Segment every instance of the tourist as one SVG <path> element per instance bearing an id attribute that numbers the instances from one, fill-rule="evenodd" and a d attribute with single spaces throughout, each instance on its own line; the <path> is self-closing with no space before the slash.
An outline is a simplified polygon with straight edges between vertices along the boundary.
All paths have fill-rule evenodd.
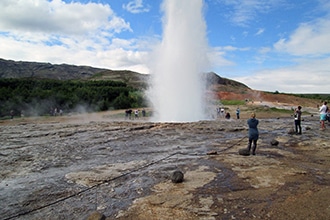
<path id="1" fill-rule="evenodd" d="M 57 108 L 55 108 L 53 114 L 55 116 L 57 116 L 58 111 Z"/>
<path id="2" fill-rule="evenodd" d="M 300 135 L 302 134 L 301 129 L 301 117 L 302 111 L 301 112 L 302 107 L 300 106 L 299 106 L 295 109 L 294 113 L 295 125 L 295 130 L 296 134 Z"/>
<path id="3" fill-rule="evenodd" d="M 231 117 L 229 112 L 227 112 L 225 116 L 226 119 L 230 119 L 230 117 Z"/>
<path id="4" fill-rule="evenodd" d="M 224 118 L 225 114 L 224 116 L 225 110 L 223 107 L 221 107 L 220 112 L 221 117 Z"/>
<path id="5" fill-rule="evenodd" d="M 237 119 L 240 119 L 240 111 L 239 107 L 237 107 L 236 112 Z"/>
<path id="6" fill-rule="evenodd" d="M 248 150 L 250 153 L 251 147 L 252 144 L 252 154 L 255 155 L 255 153 L 257 145 L 257 141 L 259 137 L 259 132 L 257 127 L 259 122 L 256 118 L 256 114 L 254 113 L 252 113 L 251 116 L 251 118 L 247 120 L 247 123 L 249 127 L 248 136 L 249 140 L 248 145 Z"/>
<path id="7" fill-rule="evenodd" d="M 127 109 L 125 112 L 125 118 L 127 119 L 131 119 L 132 111 L 131 109 Z"/>
<path id="8" fill-rule="evenodd" d="M 14 110 L 11 110 L 10 113 L 10 118 L 13 119 L 14 117 Z"/>
<path id="9" fill-rule="evenodd" d="M 135 113 L 135 118 L 138 118 L 139 116 L 139 110 L 135 110 L 134 115 Z"/>
<path id="10" fill-rule="evenodd" d="M 321 130 L 324 130 L 325 128 L 325 124 L 326 116 L 328 111 L 327 102 L 325 101 L 321 107 L 319 111 L 320 112 L 320 116 Z"/>

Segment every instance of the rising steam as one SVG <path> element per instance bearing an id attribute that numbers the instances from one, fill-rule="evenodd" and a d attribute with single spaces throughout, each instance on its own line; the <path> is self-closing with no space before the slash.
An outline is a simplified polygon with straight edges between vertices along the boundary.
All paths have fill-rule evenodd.
<path id="1" fill-rule="evenodd" d="M 152 70 L 152 81 L 150 93 L 150 97 L 154 111 L 154 121 L 184 122 L 195 121 L 206 119 L 205 112 L 205 108 L 206 104 L 204 95 L 205 85 L 202 75 L 209 63 L 207 57 L 208 46 L 206 36 L 206 25 L 203 16 L 203 0 L 164 0 L 162 7 L 164 12 L 163 25 L 163 38 L 161 43 L 155 52 L 155 59 Z"/>

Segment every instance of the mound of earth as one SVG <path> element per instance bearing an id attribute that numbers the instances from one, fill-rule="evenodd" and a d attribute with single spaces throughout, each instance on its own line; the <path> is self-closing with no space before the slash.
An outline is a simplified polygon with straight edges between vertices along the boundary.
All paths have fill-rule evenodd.
<path id="1" fill-rule="evenodd" d="M 250 102 L 251 103 L 256 103 L 261 104 L 262 102 L 271 103 L 271 105 L 280 107 L 289 105 L 292 106 L 296 106 L 300 105 L 306 107 L 311 107 L 315 108 L 322 103 L 318 100 L 299 97 L 287 94 L 275 93 L 270 93 L 262 91 L 247 89 L 243 91 L 228 91 L 228 89 L 221 88 L 219 92 L 215 93 L 217 94 L 217 98 L 221 100 L 245 100 Z"/>

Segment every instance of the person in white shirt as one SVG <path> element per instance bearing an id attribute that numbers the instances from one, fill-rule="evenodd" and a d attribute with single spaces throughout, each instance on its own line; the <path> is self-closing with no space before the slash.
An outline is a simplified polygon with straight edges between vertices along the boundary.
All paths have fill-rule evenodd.
<path id="1" fill-rule="evenodd" d="M 326 129 L 325 128 L 325 126 L 326 116 L 328 111 L 327 102 L 325 101 L 321 107 L 319 111 L 320 113 L 321 131 L 322 130 Z"/>
<path id="2" fill-rule="evenodd" d="M 138 118 L 139 116 L 139 110 L 135 110 L 134 115 L 135 113 L 135 118 Z"/>

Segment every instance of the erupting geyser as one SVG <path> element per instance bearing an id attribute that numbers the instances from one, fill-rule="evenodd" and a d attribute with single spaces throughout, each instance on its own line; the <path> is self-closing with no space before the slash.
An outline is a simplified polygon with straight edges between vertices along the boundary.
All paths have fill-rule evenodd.
<path id="1" fill-rule="evenodd" d="M 207 56 L 208 46 L 206 38 L 206 25 L 203 16 L 203 0 L 165 0 L 162 6 L 164 11 L 163 30 L 163 38 L 161 43 L 155 52 L 155 58 L 152 70 L 152 82 L 150 91 L 150 99 L 152 103 L 154 113 L 153 118 L 155 121 L 168 122 L 188 122 L 206 119 L 205 109 L 206 105 L 205 100 L 205 84 L 202 75 L 208 65 L 208 61 Z"/>

